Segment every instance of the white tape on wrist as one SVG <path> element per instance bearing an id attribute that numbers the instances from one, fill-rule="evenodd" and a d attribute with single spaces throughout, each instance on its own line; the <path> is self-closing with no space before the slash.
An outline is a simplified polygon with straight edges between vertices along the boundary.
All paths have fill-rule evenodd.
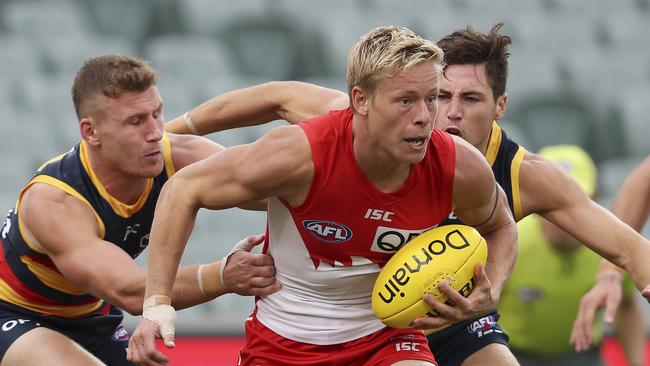
<path id="1" fill-rule="evenodd" d="M 142 317 L 151 321 L 158 324 L 161 336 L 164 338 L 168 336 L 173 336 L 175 332 L 176 313 L 174 308 L 170 305 L 159 304 L 157 305 L 153 305 L 147 308 L 143 312 Z"/>
<path id="2" fill-rule="evenodd" d="M 152 306 L 162 304 L 170 305 L 171 303 L 171 299 L 169 296 L 163 295 L 153 295 L 144 300 L 143 305 L 143 311 Z"/>
<path id="3" fill-rule="evenodd" d="M 170 305 L 171 299 L 169 296 L 163 295 L 152 295 L 144 301 L 142 317 L 155 323 L 158 324 L 161 336 L 166 337 L 175 334 L 176 313 L 174 308 Z"/>
<path id="4" fill-rule="evenodd" d="M 196 135 L 200 135 L 200 134 L 193 123 L 190 117 L 189 112 L 185 112 L 187 113 L 183 114 L 183 118 L 185 122 L 186 125 L 192 134 Z"/>

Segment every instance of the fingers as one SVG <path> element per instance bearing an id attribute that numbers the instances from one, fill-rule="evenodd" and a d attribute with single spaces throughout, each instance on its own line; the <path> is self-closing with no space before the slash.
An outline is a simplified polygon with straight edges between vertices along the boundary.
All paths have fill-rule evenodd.
<path id="1" fill-rule="evenodd" d="M 263 242 L 265 238 L 265 234 L 259 234 L 257 235 L 252 235 L 247 237 L 240 241 L 233 247 L 232 252 L 240 251 L 244 251 L 249 252 L 256 246 Z"/>
<path id="2" fill-rule="evenodd" d="M 237 251 L 230 256 L 228 263 L 233 262 L 233 264 L 242 265 L 265 266 L 273 266 L 274 262 L 273 257 L 267 254 L 260 254 L 250 253 L 246 251 Z"/>
<path id="3" fill-rule="evenodd" d="M 453 323 L 444 318 L 436 316 L 436 317 L 425 316 L 423 317 L 419 317 L 413 320 L 411 324 L 413 328 L 425 330 L 426 329 L 434 329 L 442 327 Z"/>
<path id="4" fill-rule="evenodd" d="M 143 346 L 136 343 L 129 342 L 129 346 L 127 350 L 127 359 L 130 361 L 139 365 L 151 366 L 168 365 L 170 361 L 170 359 L 162 353 L 156 349 L 150 350 L 145 349 Z"/>
<path id="5" fill-rule="evenodd" d="M 607 324 L 611 325 L 614 323 L 615 317 L 621 300 L 613 296 L 610 296 L 606 298 L 605 311 L 603 317 L 603 321 Z"/>
<path id="6" fill-rule="evenodd" d="M 474 268 L 476 283 L 474 288 L 467 298 L 445 280 L 441 281 L 437 287 L 441 294 L 445 295 L 450 300 L 443 302 L 440 300 L 428 293 L 423 295 L 423 301 L 439 316 L 433 317 L 419 318 L 413 321 L 413 326 L 424 329 L 434 327 L 439 327 L 471 318 L 478 315 L 486 313 L 496 306 L 495 302 L 491 295 L 491 283 L 488 278 L 483 265 L 479 263 Z"/>
<path id="7" fill-rule="evenodd" d="M 458 307 L 449 305 L 439 300 L 430 294 L 423 294 L 423 299 L 432 309 L 437 315 L 436 317 L 430 317 L 422 323 L 430 327 L 433 326 L 437 327 L 443 325 L 456 322 L 466 319 L 465 310 Z M 414 321 L 416 327 L 421 324 L 420 323 Z M 446 290 L 447 288 L 443 286 L 442 291 Z"/>
<path id="8" fill-rule="evenodd" d="M 593 322 L 598 306 L 598 302 L 594 301 L 589 297 L 584 297 L 581 301 L 578 313 L 572 331 L 570 342 L 573 343 L 577 352 L 581 352 L 586 350 L 591 346 L 592 340 Z"/>
<path id="9" fill-rule="evenodd" d="M 471 305 L 469 301 L 455 289 L 445 280 L 444 280 L 439 283 L 438 288 L 443 294 L 447 295 L 454 307 L 458 309 L 470 309 Z"/>
<path id="10" fill-rule="evenodd" d="M 641 293 L 644 298 L 650 303 L 650 284 L 643 289 Z"/>
<path id="11" fill-rule="evenodd" d="M 165 365 L 169 364 L 169 358 L 156 349 L 155 339 L 158 335 L 158 326 L 157 324 L 146 319 L 143 319 L 137 327 L 129 341 L 129 345 L 127 349 L 127 359 L 139 365 L 152 366 Z"/>
<path id="12" fill-rule="evenodd" d="M 262 287 L 253 287 L 248 290 L 251 294 L 251 295 L 260 297 L 269 295 L 279 291 L 282 287 L 282 286 L 278 281 L 275 282 L 268 286 Z"/>
<path id="13" fill-rule="evenodd" d="M 250 252 L 239 251 L 231 255 L 223 275 L 223 280 L 228 290 L 241 295 L 265 296 L 276 292 L 282 289 L 280 283 L 276 281 L 276 272 L 273 259 L 270 255 L 249 253 Z"/>

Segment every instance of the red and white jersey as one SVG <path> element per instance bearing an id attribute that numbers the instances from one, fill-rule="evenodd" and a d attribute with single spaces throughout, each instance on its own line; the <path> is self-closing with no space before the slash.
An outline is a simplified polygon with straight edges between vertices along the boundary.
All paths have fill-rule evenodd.
<path id="1" fill-rule="evenodd" d="M 283 285 L 281 291 L 257 300 L 257 316 L 259 321 L 273 331 L 289 339 L 305 343 L 325 345 L 347 342 L 370 334 L 384 327 L 372 312 L 370 301 L 372 289 L 378 273 L 394 252 L 411 238 L 436 225 L 450 214 L 455 163 L 455 150 L 452 137 L 434 129 L 424 160 L 413 166 L 407 180 L 397 192 L 382 193 L 366 178 L 358 165 L 353 152 L 352 111 L 347 109 L 332 112 L 300 124 L 309 139 L 314 166 L 314 175 L 309 194 L 302 206 L 294 207 L 275 197 L 269 199 L 267 238 L 264 251 L 273 256 L 277 270 L 276 277 Z"/>

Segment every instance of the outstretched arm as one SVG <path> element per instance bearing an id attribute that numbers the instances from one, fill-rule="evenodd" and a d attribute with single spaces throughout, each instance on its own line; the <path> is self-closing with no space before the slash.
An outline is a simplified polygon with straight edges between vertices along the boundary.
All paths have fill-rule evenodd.
<path id="1" fill-rule="evenodd" d="M 593 321 L 598 310 L 602 307 L 606 308 L 603 315 L 604 323 L 613 324 L 622 296 L 622 281 L 624 274 L 623 269 L 604 259 L 600 267 L 596 283 L 592 289 L 583 296 L 577 316 L 573 326 L 571 341 L 575 346 L 577 351 L 587 350 L 592 344 Z M 630 174 L 618 192 L 612 204 L 612 211 L 617 217 L 637 231 L 641 231 L 650 213 L 650 156 Z"/>
<path id="2" fill-rule="evenodd" d="M 99 226 L 92 209 L 78 199 L 53 186 L 37 183 L 29 188 L 22 197 L 19 213 L 24 233 L 35 247 L 50 257 L 60 273 L 52 276 L 63 276 L 62 281 L 70 284 L 65 286 L 76 292 L 87 292 L 119 307 L 132 314 L 140 314 L 145 290 L 146 270 L 137 266 L 131 257 L 115 244 L 102 240 Z M 274 281 L 273 258 L 259 254 L 246 253 L 233 258 L 230 268 L 225 267 L 223 282 L 221 276 L 223 261 L 217 261 L 203 265 L 192 265 L 181 268 L 175 278 L 174 291 L 171 295 L 174 305 L 181 309 L 208 301 L 227 292 L 226 288 L 240 293 L 253 294 L 272 292 L 278 289 L 278 284 L 271 285 Z M 240 261 L 246 261 L 247 273 L 240 273 Z"/>
<path id="3" fill-rule="evenodd" d="M 299 126 L 288 126 L 274 129 L 259 140 L 252 144 L 233 147 L 181 170 L 166 183 L 159 198 L 150 238 L 149 265 L 143 319 L 130 341 L 128 358 L 132 361 L 146 363 L 165 359 L 163 355 L 154 348 L 154 337 L 162 337 L 168 347 L 173 347 L 175 312 L 169 305 L 169 295 L 172 291 L 173 277 L 177 270 L 181 256 L 192 228 L 195 216 L 199 208 L 222 209 L 270 196 L 278 196 L 293 205 L 299 205 L 307 195 L 313 174 L 311 151 L 305 134 Z"/>
<path id="4" fill-rule="evenodd" d="M 627 271 L 640 291 L 647 287 L 642 293 L 646 298 L 650 298 L 650 268 L 647 264 L 647 260 L 650 256 L 650 242 L 620 220 L 610 212 L 590 199 L 575 181 L 557 164 L 536 155 L 527 153 L 520 169 L 520 175 L 522 191 L 522 204 L 526 204 L 525 214 L 536 212 L 555 224 L 595 252 Z"/>
<path id="5" fill-rule="evenodd" d="M 147 296 L 156 295 L 169 295 L 172 289 L 173 277 L 194 223 L 194 219 L 199 208 L 223 209 L 270 196 L 277 196 L 291 198 L 305 188 L 301 186 L 311 179 L 311 157 L 308 143 L 302 129 L 296 126 L 288 126 L 275 129 L 253 144 L 232 147 L 197 163 L 183 168 L 168 180 L 163 189 L 158 201 L 150 238 L 149 272 L 150 276 L 147 283 Z"/>
<path id="6" fill-rule="evenodd" d="M 258 125 L 280 119 L 284 119 L 293 125 L 335 109 L 345 108 L 349 105 L 348 96 L 342 92 L 307 83 L 294 81 L 277 81 L 263 84 L 229 92 L 207 101 L 188 112 L 191 123 L 183 116 L 171 120 L 164 126 L 167 132 L 182 134 L 192 134 L 189 124 L 201 135 L 239 127 Z"/>

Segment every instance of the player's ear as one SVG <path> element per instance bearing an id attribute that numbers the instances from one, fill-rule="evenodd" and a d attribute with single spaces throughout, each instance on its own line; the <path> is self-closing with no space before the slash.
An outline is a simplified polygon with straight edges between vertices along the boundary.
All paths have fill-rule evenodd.
<path id="1" fill-rule="evenodd" d="M 83 140 L 92 145 L 99 145 L 99 139 L 97 135 L 97 130 L 95 127 L 95 121 L 90 117 L 84 117 L 79 121 L 80 131 Z"/>
<path id="2" fill-rule="evenodd" d="M 495 111 L 495 115 L 494 119 L 497 120 L 501 120 L 503 117 L 505 113 L 507 104 L 508 97 L 507 93 L 503 94 L 497 98 L 496 102 Z"/>
<path id="3" fill-rule="evenodd" d="M 367 91 L 357 86 L 354 86 L 351 91 L 351 95 L 350 98 L 352 107 L 355 112 L 361 115 L 366 116 L 368 113 L 368 105 L 370 102 L 370 97 Z"/>

